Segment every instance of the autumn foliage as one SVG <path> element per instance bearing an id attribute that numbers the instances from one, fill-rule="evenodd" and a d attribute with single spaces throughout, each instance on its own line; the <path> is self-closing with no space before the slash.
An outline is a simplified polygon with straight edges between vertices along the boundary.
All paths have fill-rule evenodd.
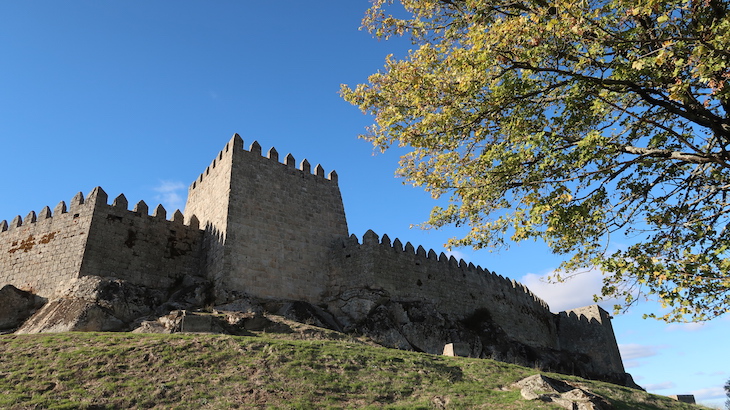
<path id="1" fill-rule="evenodd" d="M 415 48 L 403 59 L 388 58 L 384 70 L 369 77 L 367 84 L 342 88 L 343 97 L 374 117 L 374 125 L 362 136 L 383 150 L 395 145 L 411 148 L 401 159 L 399 175 L 433 194 L 450 198 L 449 206 L 435 207 L 426 226 L 437 227 L 453 224 L 470 227 L 463 237 L 452 238 L 448 246 L 503 247 L 516 240 L 543 239 L 556 253 L 566 255 L 562 277 L 594 266 L 605 272 L 602 296 L 621 298 L 624 308 L 642 297 L 658 298 L 667 309 L 652 315 L 668 321 L 707 320 L 730 311 L 730 232 L 727 227 L 730 211 L 730 83 L 730 18 L 727 1 L 599 0 L 399 0 L 375 0 L 362 22 L 376 37 L 410 36 Z"/>

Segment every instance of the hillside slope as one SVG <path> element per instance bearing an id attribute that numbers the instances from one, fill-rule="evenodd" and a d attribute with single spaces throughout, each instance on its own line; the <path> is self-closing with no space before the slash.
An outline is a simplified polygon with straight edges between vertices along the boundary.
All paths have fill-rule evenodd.
<path id="1" fill-rule="evenodd" d="M 244 336 L 189 334 L 74 333 L 0 336 L 0 407 L 14 409 L 39 408 L 86 408 L 90 409 L 133 408 L 284 408 L 312 409 L 329 408 L 445 408 L 454 409 L 489 408 L 512 409 L 557 408 L 553 405 L 521 399 L 520 390 L 508 387 L 513 383 L 539 371 L 505 363 L 487 360 L 439 356 L 381 348 L 331 332 L 312 332 L 306 340 L 306 329 L 282 334 L 262 333 Z M 693 409 L 700 408 L 628 388 L 566 376 L 552 376 L 579 383 L 582 387 L 606 398 L 616 409 Z"/>

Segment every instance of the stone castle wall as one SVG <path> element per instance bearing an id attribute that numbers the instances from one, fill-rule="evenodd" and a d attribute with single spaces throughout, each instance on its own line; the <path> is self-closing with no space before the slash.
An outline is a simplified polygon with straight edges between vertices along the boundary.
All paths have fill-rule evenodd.
<path id="1" fill-rule="evenodd" d="M 171 221 L 166 220 L 166 211 L 159 205 L 150 217 L 146 204 L 140 202 L 133 211 L 127 211 L 127 202 L 123 195 L 118 196 L 112 205 L 107 205 L 107 194 L 97 186 L 86 199 L 81 192 L 73 198 L 68 209 L 63 201 L 51 212 L 47 206 L 38 214 L 31 212 L 24 220 L 17 216 L 9 225 L 4 220 L 0 224 L 0 285 L 11 284 L 19 288 L 29 290 L 42 297 L 52 298 L 65 289 L 70 280 L 82 276 L 100 276 L 128 280 L 137 284 L 158 288 L 168 287 L 184 275 L 197 274 L 199 269 L 200 243 L 203 235 L 196 224 L 184 226 L 182 214 L 178 211 Z"/>
<path id="2" fill-rule="evenodd" d="M 169 221 L 167 219 L 166 210 L 159 204 L 150 216 L 148 206 L 142 201 L 138 202 L 132 211 L 128 210 L 128 203 L 123 194 L 118 196 L 111 205 L 107 204 L 107 194 L 97 186 L 86 201 L 94 204 L 94 214 L 88 236 L 88 240 L 79 276 L 94 276 L 111 277 L 154 288 L 169 288 L 186 275 L 199 275 L 202 234 L 195 217 L 188 225 L 184 225 L 183 214 L 177 210 Z"/>
<path id="3" fill-rule="evenodd" d="M 222 280 L 223 272 L 230 270 L 230 258 L 225 258 L 225 248 L 228 225 L 229 201 L 231 190 L 231 178 L 233 159 L 234 141 L 228 141 L 223 150 L 218 153 L 212 162 L 189 187 L 187 201 L 184 213 L 189 220 L 194 214 L 200 221 L 200 225 L 205 231 L 203 242 L 203 259 L 201 263 L 201 269 L 207 277 Z"/>
<path id="4" fill-rule="evenodd" d="M 609 370 L 615 373 L 625 373 L 609 314 L 597 305 L 593 305 L 561 312 L 556 316 L 556 325 L 558 330 L 560 350 L 585 354 L 592 358 L 597 372 Z"/>
<path id="5" fill-rule="evenodd" d="M 32 211 L 24 218 L 17 216 L 8 224 L 6 220 L 0 221 L 0 285 L 11 284 L 19 288 L 30 291 L 42 297 L 52 297 L 58 293 L 69 280 L 78 277 L 85 251 L 93 213 L 93 205 L 85 204 L 83 194 L 79 193 L 71 200 L 69 208 L 63 200 L 51 211 L 47 206 L 37 214 Z"/>
<path id="6" fill-rule="evenodd" d="M 329 261 L 333 242 L 348 236 L 346 220 L 336 173 L 332 172 L 327 175 L 319 164 L 313 168 L 305 158 L 297 167 L 293 156 L 289 154 L 279 163 L 279 153 L 272 147 L 264 158 L 260 145 L 255 141 L 247 151 L 240 136 L 235 135 L 211 165 L 191 187 L 185 213 L 196 215 L 203 226 L 209 226 L 206 248 L 215 250 L 214 256 L 209 256 L 207 270 L 209 276 L 215 280 L 219 300 L 227 298 L 222 292 L 229 290 L 243 290 L 251 295 L 318 302 L 325 291 L 330 273 Z"/>
<path id="7" fill-rule="evenodd" d="M 361 241 L 349 236 L 336 172 L 326 174 L 321 166 L 312 167 L 306 159 L 297 166 L 291 153 L 280 162 L 278 152 L 272 148 L 263 157 L 260 145 L 254 141 L 247 151 L 236 134 L 189 188 L 185 216 L 177 210 L 169 221 L 161 205 L 150 214 L 147 205 L 141 201 L 130 211 L 126 198 L 121 194 L 109 206 L 106 192 L 96 187 L 85 200 L 80 192 L 67 207 L 63 201 L 52 212 L 47 206 L 39 213 L 0 222 L 0 285 L 11 284 L 48 298 L 58 296 L 70 280 L 84 275 L 115 278 L 157 289 L 168 289 L 184 276 L 204 276 L 212 281 L 217 301 L 223 302 L 244 294 L 260 298 L 299 300 L 321 305 L 360 288 L 385 293 L 396 302 L 427 301 L 437 307 L 440 313 L 461 320 L 479 312 L 488 316 L 511 339 L 536 348 L 576 353 L 589 356 L 597 374 L 603 372 L 623 373 L 623 368 L 608 314 L 596 305 L 554 315 L 546 304 L 519 283 L 450 257 L 379 235 L 369 230 Z"/>
<path id="8" fill-rule="evenodd" d="M 402 244 L 399 239 L 392 240 L 384 234 L 381 241 L 373 231 L 367 231 L 361 245 L 354 236 L 346 241 L 334 251 L 338 271 L 333 277 L 330 291 L 335 294 L 345 292 L 349 289 L 365 288 L 385 291 L 395 301 L 414 301 L 419 300 L 434 301 L 440 312 L 462 319 L 480 309 L 487 309 L 495 323 L 499 324 L 509 337 L 535 347 L 557 348 L 557 338 L 553 315 L 545 302 L 535 296 L 523 285 L 453 257 L 448 257 L 442 252 L 439 256 L 432 250 L 427 252 L 420 246 L 416 249 L 410 243 Z"/>

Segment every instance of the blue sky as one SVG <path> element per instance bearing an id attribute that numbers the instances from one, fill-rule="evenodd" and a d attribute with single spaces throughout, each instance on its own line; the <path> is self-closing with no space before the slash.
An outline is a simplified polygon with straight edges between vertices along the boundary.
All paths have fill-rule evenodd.
<path id="1" fill-rule="evenodd" d="M 427 231 L 409 228 L 427 219 L 433 203 L 429 195 L 394 178 L 399 151 L 375 155 L 372 146 L 356 137 L 372 120 L 338 97 L 340 83 L 355 85 L 383 67 L 386 54 L 404 55 L 410 46 L 408 40 L 377 41 L 358 28 L 368 0 L 341 0 L 257 2 L 229 1 L 64 1 L 0 2 L 0 173 L 3 187 L 0 202 L 0 221 L 70 199 L 77 191 L 87 193 L 100 184 L 112 198 L 122 192 L 132 204 L 143 199 L 152 207 L 161 202 L 170 212 L 183 207 L 188 186 L 235 132 L 241 135 L 247 146 L 256 139 L 265 150 L 274 145 L 282 157 L 289 151 L 297 158 L 338 171 L 350 232 L 360 236 L 368 229 L 438 251 L 455 230 Z M 726 316 L 703 325 L 669 325 L 641 318 L 642 313 L 656 307 L 649 301 L 615 318 L 613 324 L 627 370 L 648 390 L 663 395 L 694 393 L 700 401 L 719 406 L 724 400 L 722 385 L 730 376 L 730 357 L 724 348 L 730 338 L 730 318 Z M 600 276 L 590 272 L 565 285 L 548 285 L 540 280 L 560 263 L 541 243 L 527 243 L 499 253 L 458 249 L 455 255 L 522 282 L 557 311 L 592 304 L 591 293 L 599 289 Z"/>

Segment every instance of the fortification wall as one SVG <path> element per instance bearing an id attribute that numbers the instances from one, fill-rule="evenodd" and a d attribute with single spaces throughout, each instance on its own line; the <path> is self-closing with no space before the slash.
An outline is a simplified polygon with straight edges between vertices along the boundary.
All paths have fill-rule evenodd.
<path id="1" fill-rule="evenodd" d="M 560 349 L 564 351 L 586 354 L 592 358 L 597 371 L 605 373 L 613 372 L 621 375 L 625 372 L 611 322 L 610 314 L 597 305 L 593 305 L 561 312 L 556 317 L 556 324 Z"/>
<path id="2" fill-rule="evenodd" d="M 220 280 L 224 272 L 230 270 L 230 258 L 225 258 L 225 245 L 227 238 L 228 220 L 231 186 L 231 177 L 233 158 L 233 147 L 237 133 L 215 157 L 211 163 L 189 187 L 184 214 L 188 222 L 195 215 L 200 221 L 201 226 L 205 231 L 203 242 L 203 252 L 205 260 L 200 265 L 207 277 Z"/>
<path id="3" fill-rule="evenodd" d="M 478 309 L 487 309 L 493 321 L 500 325 L 509 337 L 531 346 L 557 348 L 557 336 L 552 314 L 545 302 L 535 296 L 523 285 L 463 261 L 458 261 L 452 256 L 447 258 L 443 252 L 439 256 L 432 250 L 427 252 L 420 246 L 416 249 L 408 242 L 404 247 L 399 239 L 392 241 L 385 234 L 381 241 L 374 232 L 368 231 L 363 237 L 363 244 L 359 243 L 354 235 L 334 250 L 338 271 L 332 278 L 332 293 L 344 293 L 349 289 L 365 288 L 383 290 L 389 293 L 392 299 L 399 301 L 426 300 L 435 302 L 441 312 L 463 318 L 473 313 Z"/>
<path id="4" fill-rule="evenodd" d="M 260 297 L 285 298 L 318 303 L 326 289 L 330 271 L 328 263 L 333 242 L 348 235 L 342 200 L 334 170 L 327 177 L 319 164 L 313 169 L 306 159 L 296 166 L 294 157 L 288 153 L 281 164 L 277 150 L 272 147 L 264 158 L 260 145 L 254 141 L 248 150 L 244 149 L 243 140 L 236 134 L 218 157 L 218 164 L 205 172 L 191 188 L 185 215 L 196 214 L 204 226 L 214 227 L 208 235 L 211 241 L 208 249 L 222 244 L 222 260 L 213 259 L 206 268 L 219 290 L 245 292 Z M 225 205 L 209 203 L 217 200 L 195 190 L 206 189 L 209 182 L 215 191 L 228 184 Z M 225 299 L 226 295 L 220 293 L 217 298 Z M 230 176 L 221 175 L 230 172 Z"/>
<path id="5" fill-rule="evenodd" d="M 9 224 L 4 220 L 0 222 L 0 285 L 11 284 L 21 289 L 32 291 L 41 297 L 52 297 L 62 290 L 68 281 L 77 277 L 81 266 L 93 214 L 93 204 L 85 203 L 83 193 L 79 193 L 71 200 L 69 208 L 63 200 L 52 211 L 46 206 L 37 214 L 32 210 L 24 219 L 17 215 Z"/>
<path id="6" fill-rule="evenodd" d="M 150 217 L 146 203 L 140 201 L 132 212 L 127 209 L 127 202 L 123 195 L 118 196 L 112 205 L 107 205 L 108 195 L 98 186 L 85 198 L 81 192 L 72 199 L 68 208 L 63 200 L 52 212 L 47 206 L 39 213 L 31 212 L 24 219 L 18 216 L 9 223 L 0 221 L 0 285 L 11 284 L 19 288 L 32 291 L 42 297 L 54 297 L 64 290 L 71 279 L 92 275 L 117 278 L 152 287 L 168 287 L 181 276 L 198 274 L 202 231 L 198 228 L 196 217 L 189 225 L 184 225 L 182 215 L 178 210 L 169 222 L 163 207 L 158 206 Z"/>
<path id="7" fill-rule="evenodd" d="M 199 258 L 203 232 L 199 229 L 197 218 L 193 217 L 189 224 L 185 225 L 181 211 L 176 211 L 170 220 L 166 219 L 166 210 L 159 204 L 149 216 L 148 206 L 142 201 L 138 202 L 132 211 L 128 210 L 128 202 L 123 194 L 117 196 L 111 205 L 107 204 L 108 199 L 107 194 L 98 186 L 89 196 L 89 201 L 94 203 L 94 214 L 89 231 L 86 249 L 80 271 L 80 276 L 92 276 L 112 277 L 154 288 L 168 288 L 185 275 L 199 275 Z"/>

